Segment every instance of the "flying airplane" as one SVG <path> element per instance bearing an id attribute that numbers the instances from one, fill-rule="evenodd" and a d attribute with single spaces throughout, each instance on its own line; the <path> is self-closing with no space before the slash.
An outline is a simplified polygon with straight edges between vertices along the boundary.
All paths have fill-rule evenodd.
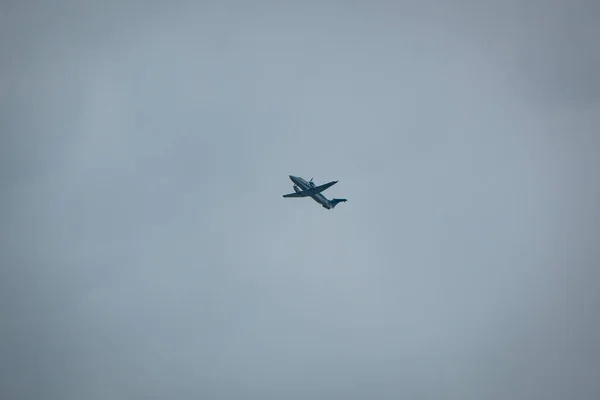
<path id="1" fill-rule="evenodd" d="M 346 202 L 347 199 L 335 199 L 330 200 L 320 193 L 338 182 L 339 181 L 334 181 L 318 186 L 314 185 L 313 178 L 308 182 L 304 178 L 288 175 L 294 184 L 295 193 L 283 195 L 284 198 L 291 198 L 310 197 L 327 209 L 333 209 L 340 202 Z"/>

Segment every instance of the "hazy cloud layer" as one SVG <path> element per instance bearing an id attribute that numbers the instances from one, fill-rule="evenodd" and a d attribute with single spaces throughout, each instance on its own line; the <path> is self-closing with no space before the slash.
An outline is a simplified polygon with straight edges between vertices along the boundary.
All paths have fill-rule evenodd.
<path id="1" fill-rule="evenodd" d="M 8 399 L 459 399 L 597 399 L 600 395 L 599 305 L 600 169 L 600 57 L 597 1 L 474 2 L 465 0 L 311 4 L 140 2 L 5 2 L 0 8 L 0 176 L 2 187 L 0 202 L 0 397 Z M 291 188 L 288 174 L 340 181 L 325 194 L 349 199 L 331 212 L 308 199 L 281 199 Z"/>

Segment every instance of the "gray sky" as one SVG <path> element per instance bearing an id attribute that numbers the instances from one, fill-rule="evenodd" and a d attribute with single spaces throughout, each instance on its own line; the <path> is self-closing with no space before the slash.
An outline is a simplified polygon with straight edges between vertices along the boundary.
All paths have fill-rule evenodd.
<path id="1" fill-rule="evenodd" d="M 0 398 L 12 399 L 349 399 L 580 400 L 600 398 L 600 272 L 600 180 L 600 88 L 599 5 L 592 1 L 421 1 L 272 4 L 265 2 L 211 3 L 116 1 L 4 2 L 0 7 L 0 264 Z M 317 183 L 339 180 L 325 195 L 349 199 L 330 212 L 309 199 L 282 199 L 292 189 L 288 174 L 314 177 Z"/>

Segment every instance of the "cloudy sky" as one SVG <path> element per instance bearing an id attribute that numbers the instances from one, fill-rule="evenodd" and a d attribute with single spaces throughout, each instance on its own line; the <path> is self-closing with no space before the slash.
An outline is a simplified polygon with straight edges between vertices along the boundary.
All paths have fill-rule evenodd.
<path id="1" fill-rule="evenodd" d="M 115 1 L 4 1 L 0 8 L 0 393 L 2 399 L 338 399 L 589 400 L 600 398 L 600 248 L 600 158 L 600 54 L 599 3 L 569 0 L 304 2 L 173 2 Z M 282 199 L 293 189 L 288 174 L 340 182 L 324 194 L 349 200 L 330 212 L 308 199 Z"/>

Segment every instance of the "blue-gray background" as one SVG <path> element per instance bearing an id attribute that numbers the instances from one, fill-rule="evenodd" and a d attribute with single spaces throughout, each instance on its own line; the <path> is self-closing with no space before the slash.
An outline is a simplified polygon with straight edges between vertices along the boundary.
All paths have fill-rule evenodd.
<path id="1" fill-rule="evenodd" d="M 0 152 L 0 397 L 4 399 L 512 399 L 600 399 L 599 263 L 600 211 L 600 86 L 599 5 L 592 1 L 516 1 L 226 2 L 115 1 L 4 1 L 0 7 Z M 308 199 L 282 199 L 292 189 L 288 174 L 315 177 L 316 183 L 339 180 L 325 195 L 350 199 L 330 212 Z"/>

